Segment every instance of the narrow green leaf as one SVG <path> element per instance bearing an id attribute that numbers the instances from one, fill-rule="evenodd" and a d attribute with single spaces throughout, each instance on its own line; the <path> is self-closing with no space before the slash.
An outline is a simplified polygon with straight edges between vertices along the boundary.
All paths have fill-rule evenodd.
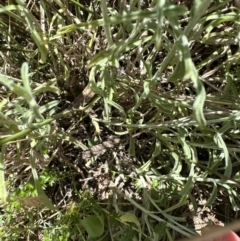
<path id="1" fill-rule="evenodd" d="M 103 16 L 103 22 L 104 22 L 103 26 L 105 30 L 106 38 L 108 42 L 108 46 L 111 47 L 113 45 L 113 41 L 111 31 L 109 20 L 109 15 L 107 5 L 107 1 L 103 0 L 101 0 L 101 5 Z"/>
<path id="2" fill-rule="evenodd" d="M 238 206 L 234 196 L 231 190 L 228 190 L 229 199 L 231 204 L 234 211 L 238 212 L 240 209 L 240 207 Z"/>
<path id="3" fill-rule="evenodd" d="M 135 156 L 135 139 L 134 138 L 130 138 L 130 140 L 128 152 L 130 156 Z"/>
<path id="4" fill-rule="evenodd" d="M 186 161 L 187 161 L 191 160 L 192 156 L 191 151 L 188 145 L 185 140 L 185 138 L 181 137 L 179 137 L 180 142 L 182 146 L 185 156 Z"/>
<path id="5" fill-rule="evenodd" d="M 216 200 L 217 195 L 218 193 L 218 189 L 217 185 L 213 180 L 213 189 L 209 198 L 208 199 L 206 204 L 204 205 L 208 207 L 212 205 Z"/>
<path id="6" fill-rule="evenodd" d="M 0 157 L 0 200 L 4 203 L 6 202 L 8 194 L 7 193 L 6 187 L 5 185 L 4 168 L 4 158 L 6 150 L 6 146 L 4 145 L 2 145 Z"/>
<path id="7" fill-rule="evenodd" d="M 203 111 L 204 105 L 206 98 L 206 92 L 202 82 L 199 78 L 196 68 L 193 63 L 192 65 L 191 78 L 196 89 L 197 95 L 194 102 L 193 107 L 193 112 L 195 119 L 201 127 L 206 126 L 206 119 L 205 119 Z"/>
<path id="8" fill-rule="evenodd" d="M 30 107 L 36 116 L 37 117 L 40 119 L 42 119 L 42 117 L 40 113 L 39 112 L 37 104 L 31 91 L 29 91 L 30 86 L 28 77 L 28 73 L 25 72 L 28 71 L 28 68 L 26 63 L 25 62 L 22 66 L 21 71 L 22 76 L 24 79 L 23 78 L 24 88 L 23 86 L 19 86 L 11 77 L 1 74 L 0 75 L 0 83 L 1 83 L 7 87 L 9 88 L 9 90 L 15 93 L 19 96 L 23 97 L 28 103 Z M 26 84 L 26 88 L 25 86 Z"/>
<path id="9" fill-rule="evenodd" d="M 152 157 L 154 157 L 158 156 L 161 152 L 162 151 L 161 148 L 161 142 L 157 139 L 156 139 L 154 151 L 152 154 Z"/>
<path id="10" fill-rule="evenodd" d="M 98 54 L 94 56 L 88 64 L 87 67 L 89 69 L 96 65 L 104 66 L 111 58 L 112 56 L 112 51 L 110 50 L 101 50 Z"/>
<path id="11" fill-rule="evenodd" d="M 116 108 L 118 111 L 119 109 L 120 114 L 121 112 L 126 118 L 126 114 L 124 108 L 115 102 L 113 101 L 108 100 L 107 103 L 112 106 Z"/>
<path id="12" fill-rule="evenodd" d="M 150 80 L 145 80 L 144 83 L 144 92 L 146 95 L 147 97 L 149 95 L 150 91 Z"/>
<path id="13" fill-rule="evenodd" d="M 148 171 L 150 166 L 152 162 L 152 159 L 151 159 L 146 162 L 146 163 L 136 170 L 136 171 L 138 174 L 142 174 L 144 172 Z"/>
<path id="14" fill-rule="evenodd" d="M 193 189 L 194 181 L 192 176 L 190 176 L 187 181 L 184 185 L 184 187 L 179 193 L 179 195 L 183 196 L 187 196 L 189 192 L 191 192 L 192 187 Z"/>
<path id="15" fill-rule="evenodd" d="M 164 220 L 157 215 L 156 215 L 152 212 L 148 210 L 126 195 L 125 195 L 118 189 L 114 187 L 113 186 L 113 190 L 120 195 L 124 195 L 125 199 L 127 200 L 137 208 L 143 212 L 148 216 L 158 221 L 159 222 L 164 222 Z M 189 236 L 189 230 L 184 226 L 176 222 L 175 223 L 173 219 L 172 222 L 166 222 L 166 226 L 171 228 L 176 231 L 184 235 Z M 183 204 L 179 206 L 186 204 L 186 197 L 182 197 L 180 201 L 180 203 L 182 203 Z M 193 230 L 192 232 L 190 230 L 190 234 L 191 233 L 193 234 Z"/>
<path id="16" fill-rule="evenodd" d="M 182 168 L 182 163 L 180 158 L 179 155 L 178 156 L 176 152 L 171 152 L 171 154 L 174 160 L 174 165 L 172 171 L 172 173 L 177 174 L 179 174 L 181 172 Z"/>
<path id="17" fill-rule="evenodd" d="M 228 149 L 223 139 L 221 134 L 216 130 L 216 144 L 222 149 L 223 149 L 225 160 L 225 168 L 224 175 L 228 177 L 231 177 L 232 173 L 232 164 L 228 150 Z"/>
<path id="18" fill-rule="evenodd" d="M 156 5 L 157 19 L 157 28 L 155 34 L 155 47 L 157 51 L 159 50 L 161 43 L 162 30 L 163 20 L 164 14 L 163 16 L 164 9 L 166 2 L 166 0 L 158 0 Z"/>
<path id="19" fill-rule="evenodd" d="M 168 17 L 171 16 L 175 16 L 173 17 L 177 16 L 178 17 L 179 15 L 183 15 L 187 14 L 188 10 L 187 7 L 183 6 L 173 5 L 168 5 L 170 6 L 166 6 L 164 9 L 164 15 Z"/>
<path id="20" fill-rule="evenodd" d="M 193 28 L 198 22 L 201 17 L 206 14 L 206 12 L 208 8 L 211 3 L 211 1 L 207 0 L 195 0 L 193 6 L 191 10 L 191 18 L 187 27 L 185 30 L 185 33 L 188 35 Z"/>
<path id="21" fill-rule="evenodd" d="M 99 69 L 99 67 L 97 66 L 95 66 L 91 69 L 89 77 L 90 87 L 93 92 L 97 94 L 101 94 L 100 95 L 102 94 L 102 91 L 97 84 L 95 78 L 96 74 Z"/>
<path id="22" fill-rule="evenodd" d="M 170 212 L 178 208 L 184 206 L 182 205 L 186 205 L 187 201 L 187 195 L 183 195 L 180 199 L 179 202 L 165 210 L 163 211 L 166 212 Z"/>
<path id="23" fill-rule="evenodd" d="M 175 68 L 173 72 L 169 78 L 169 82 L 170 81 L 174 83 L 177 83 L 177 80 L 181 79 L 180 80 L 184 78 L 185 74 L 185 68 L 184 61 L 182 61 L 179 59 L 178 63 L 177 63 Z"/>
<path id="24" fill-rule="evenodd" d="M 0 13 L 5 13 L 6 15 L 6 13 L 14 19 L 16 19 L 16 21 L 21 22 L 19 23 L 23 22 L 23 20 L 20 16 L 20 13 L 19 15 L 12 12 L 10 11 L 16 11 L 21 10 L 21 7 L 17 5 L 9 5 L 7 6 L 1 7 L 0 9 Z"/>
<path id="25" fill-rule="evenodd" d="M 112 16 L 108 18 L 109 24 L 117 24 L 132 21 L 138 20 L 139 21 L 142 19 L 150 19 L 155 17 L 156 16 L 156 12 L 154 11 L 135 11 L 130 13 L 121 15 L 120 14 L 116 16 Z M 85 23 L 68 25 L 69 26 L 64 27 L 58 31 L 58 34 L 62 35 L 77 29 L 85 29 L 97 27 L 105 25 L 104 24 L 104 20 L 102 19 L 98 19 L 100 20 L 96 20 L 89 22 Z"/>
<path id="26" fill-rule="evenodd" d="M 33 152 L 33 150 L 31 150 L 30 153 L 30 160 L 31 168 L 35 184 L 36 189 L 39 197 L 39 199 L 45 206 L 51 210 L 56 210 L 56 208 L 49 199 L 44 192 L 41 186 L 41 184 L 39 180 L 36 168 L 35 159 Z"/>

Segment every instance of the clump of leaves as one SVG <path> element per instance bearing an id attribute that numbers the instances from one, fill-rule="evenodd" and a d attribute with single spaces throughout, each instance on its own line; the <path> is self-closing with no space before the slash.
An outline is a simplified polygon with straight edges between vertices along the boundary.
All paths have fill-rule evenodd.
<path id="1" fill-rule="evenodd" d="M 66 4 L 59 1 L 50 2 L 43 0 L 36 3 L 18 0 L 13 4 L 0 5 L 1 51 L 1 91 L 0 114 L 1 118 L 0 197 L 5 205 L 5 215 L 8 219 L 7 224 L 14 224 L 9 232 L 6 224 L 1 230 L 4 239 L 26 239 L 32 232 L 41 240 L 54 240 L 54 235 L 58 234 L 59 240 L 99 240 L 124 240 L 128 239 L 145 240 L 174 240 L 181 236 L 189 236 L 194 233 L 192 224 L 185 216 L 189 209 L 191 215 L 196 215 L 203 200 L 205 208 L 220 205 L 219 196 L 230 204 L 229 213 L 225 212 L 226 220 L 231 219 L 232 210 L 239 211 L 239 157 L 239 131 L 238 36 L 239 28 L 238 11 L 229 0 L 214 1 L 198 0 L 191 4 L 187 1 L 124 1 L 87 1 L 83 4 L 72 0 Z M 34 214 L 21 206 L 31 202 L 39 212 Z"/>

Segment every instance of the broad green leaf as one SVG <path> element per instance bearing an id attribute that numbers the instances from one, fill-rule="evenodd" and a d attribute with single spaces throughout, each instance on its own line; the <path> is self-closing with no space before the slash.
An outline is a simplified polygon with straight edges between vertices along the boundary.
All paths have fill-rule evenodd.
<path id="1" fill-rule="evenodd" d="M 104 223 L 101 219 L 103 218 L 98 216 L 93 215 L 91 216 L 89 216 L 82 220 L 80 220 L 80 222 L 83 226 L 87 232 L 90 237 L 95 238 L 99 237 L 103 234 L 104 230 Z"/>
<path id="2" fill-rule="evenodd" d="M 134 223 L 137 227 L 139 231 L 141 231 L 141 227 L 140 223 L 137 218 L 133 213 L 127 213 L 123 215 L 120 217 L 120 220 L 125 223 L 127 222 L 128 223 Z"/>

